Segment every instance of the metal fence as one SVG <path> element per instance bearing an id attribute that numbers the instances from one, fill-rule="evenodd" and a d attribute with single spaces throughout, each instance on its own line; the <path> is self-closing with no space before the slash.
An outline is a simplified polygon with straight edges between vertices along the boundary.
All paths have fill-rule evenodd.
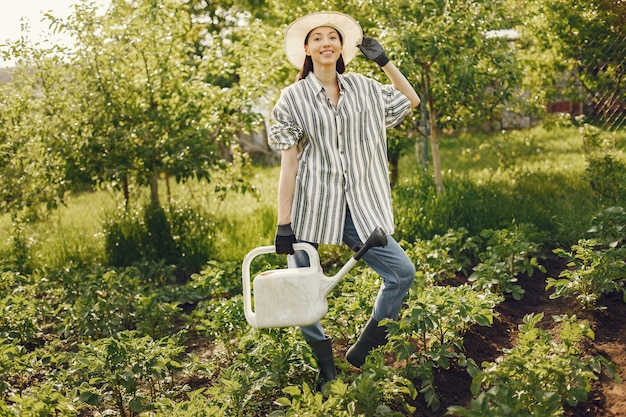
<path id="1" fill-rule="evenodd" d="M 584 113 L 601 127 L 610 130 L 626 129 L 626 37 L 616 38 L 605 40 L 601 48 L 603 52 L 602 57 L 595 62 L 589 63 L 581 62 L 580 67 L 581 80 L 587 93 L 584 103 Z"/>

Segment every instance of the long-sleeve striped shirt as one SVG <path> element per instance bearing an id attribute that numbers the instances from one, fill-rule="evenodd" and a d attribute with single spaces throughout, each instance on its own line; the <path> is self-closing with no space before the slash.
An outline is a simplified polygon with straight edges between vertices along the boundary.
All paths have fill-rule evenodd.
<path id="1" fill-rule="evenodd" d="M 280 150 L 299 144 L 302 150 L 298 157 L 298 171 L 291 213 L 292 227 L 297 238 L 304 241 L 327 244 L 341 244 L 346 211 L 348 206 L 360 238 L 364 241 L 375 228 L 380 226 L 389 234 L 393 234 L 394 226 L 388 170 L 386 128 L 398 125 L 411 111 L 410 100 L 391 85 L 383 85 L 374 80 L 355 73 L 338 74 L 340 96 L 336 109 L 325 94 L 323 85 L 311 71 L 306 78 L 285 88 L 272 111 L 272 122 L 268 138 L 269 144 Z"/>

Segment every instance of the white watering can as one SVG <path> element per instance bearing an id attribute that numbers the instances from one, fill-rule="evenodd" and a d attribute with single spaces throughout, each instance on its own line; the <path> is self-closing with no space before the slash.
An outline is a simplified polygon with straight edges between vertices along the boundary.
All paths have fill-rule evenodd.
<path id="1" fill-rule="evenodd" d="M 324 275 L 317 250 L 311 245 L 307 243 L 297 243 L 293 245 L 294 250 L 303 250 L 307 252 L 310 262 L 310 267 L 292 268 L 265 271 L 257 275 L 253 280 L 254 300 L 252 298 L 250 280 L 250 268 L 252 260 L 258 256 L 264 254 L 275 253 L 275 246 L 264 246 L 255 248 L 245 256 L 242 267 L 243 298 L 245 317 L 249 324 L 255 328 L 262 328 L 304 326 L 314 324 L 326 315 L 328 308 L 327 297 L 330 292 L 344 276 L 370 248 L 387 245 L 387 236 L 381 228 L 376 228 L 365 243 L 355 248 L 356 253 L 334 276 L 328 277 Z"/>

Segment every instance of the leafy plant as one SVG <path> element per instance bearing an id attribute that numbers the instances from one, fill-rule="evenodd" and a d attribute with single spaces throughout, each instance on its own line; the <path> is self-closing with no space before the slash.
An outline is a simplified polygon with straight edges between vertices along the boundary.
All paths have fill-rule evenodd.
<path id="1" fill-rule="evenodd" d="M 196 417 L 219 416 L 225 416 L 227 411 L 225 407 L 221 407 L 210 403 L 210 399 L 206 397 L 205 389 L 199 389 L 188 394 L 188 399 L 176 402 L 169 398 L 161 398 L 155 405 L 156 409 L 154 412 L 154 417 Z"/>
<path id="2" fill-rule="evenodd" d="M 60 330 L 66 337 L 91 338 L 112 337 L 118 333 L 130 328 L 134 321 L 135 304 L 140 295 L 140 278 L 137 268 L 128 268 L 120 271 L 97 269 L 83 275 L 83 281 L 76 286 L 75 300 L 71 304 L 62 306 L 64 310 L 59 312 L 61 321 L 58 325 Z"/>
<path id="3" fill-rule="evenodd" d="M 434 384 L 434 368 L 440 368 L 448 371 L 453 363 L 470 371 L 477 367 L 473 360 L 464 356 L 463 335 L 472 325 L 491 326 L 495 315 L 494 307 L 503 300 L 502 296 L 487 292 L 482 294 L 466 284 L 458 287 L 438 286 L 427 286 L 412 299 L 408 300 L 409 307 L 403 311 L 399 320 L 387 322 L 390 342 L 386 348 L 395 352 L 397 362 L 403 361 L 405 365 L 400 374 L 407 378 L 419 380 L 421 384 L 420 391 L 431 410 L 437 410 L 440 405 Z"/>
<path id="4" fill-rule="evenodd" d="M 532 276 L 535 270 L 546 271 L 545 267 L 539 264 L 538 255 L 541 245 L 533 240 L 537 238 L 538 233 L 532 225 L 524 224 L 514 224 L 511 229 L 485 230 L 480 234 L 487 244 L 485 251 L 479 254 L 480 263 L 474 267 L 474 272 L 470 275 L 469 280 L 477 288 L 488 290 L 501 294 L 509 294 L 516 300 L 520 300 L 523 296 L 524 290 L 517 282 L 521 274 Z"/>
<path id="5" fill-rule="evenodd" d="M 414 399 L 417 393 L 412 386 L 411 382 L 398 376 L 394 376 L 394 372 L 388 369 L 378 373 L 382 368 L 370 369 L 359 375 L 350 383 L 339 380 L 331 382 L 323 393 L 312 391 L 309 385 L 287 387 L 282 390 L 285 395 L 275 402 L 284 409 L 274 411 L 268 415 L 273 417 L 290 416 L 318 416 L 322 415 L 345 416 L 396 417 L 405 415 L 392 409 L 390 405 L 395 402 L 405 406 L 410 413 L 415 410 L 402 400 L 404 395 Z"/>
<path id="6" fill-rule="evenodd" d="M 468 232 L 464 227 L 457 230 L 449 230 L 445 235 L 435 235 L 432 239 L 425 241 L 419 240 L 412 244 L 408 245 L 406 252 L 416 267 L 418 276 L 422 277 L 426 284 L 441 284 L 447 280 L 454 277 L 457 273 L 465 273 L 471 267 L 473 260 L 473 254 L 477 251 L 478 245 L 474 240 L 468 237 Z"/>
<path id="7" fill-rule="evenodd" d="M 12 388 L 11 384 L 12 372 L 21 371 L 21 358 L 24 354 L 24 348 L 13 342 L 11 342 L 6 339 L 0 338 L 0 398 L 4 397 Z"/>
<path id="8" fill-rule="evenodd" d="M 588 324 L 578 322 L 575 316 L 568 316 L 555 317 L 555 321 L 561 325 L 558 338 L 553 337 L 549 332 L 538 327 L 539 322 L 543 319 L 543 314 L 532 314 L 524 317 L 517 343 L 513 348 L 504 351 L 505 355 L 490 363 L 486 362 L 482 364 L 482 369 L 475 374 L 471 387 L 474 398 L 468 408 L 457 406 L 449 407 L 447 414 L 471 417 L 484 417 L 509 415 L 543 417 L 562 416 L 564 404 L 575 405 L 586 400 L 591 387 L 590 383 L 604 367 L 612 378 L 619 379 L 616 369 L 611 363 L 601 356 L 582 356 L 578 345 L 584 337 L 593 338 L 593 333 Z"/>
<path id="9" fill-rule="evenodd" d="M 81 405 L 75 403 L 63 393 L 63 388 L 53 383 L 45 383 L 30 388 L 9 398 L 11 404 L 6 408 L 14 414 L 8 414 L 9 416 L 32 417 L 48 416 L 65 417 L 73 417 L 80 413 Z M 0 404 L 0 412 L 3 408 Z"/>
<path id="10" fill-rule="evenodd" d="M 240 340 L 249 328 L 242 306 L 243 305 L 242 296 L 240 295 L 229 298 L 224 298 L 200 303 L 194 311 L 188 318 L 188 321 L 194 330 L 198 332 L 202 336 L 210 338 L 213 342 L 219 342 L 229 356 L 236 353 L 240 346 L 233 341 Z"/>
<path id="11" fill-rule="evenodd" d="M 290 386 L 283 389 L 284 396 L 277 399 L 276 404 L 284 408 L 284 410 L 277 410 L 270 413 L 267 417 L 285 417 L 331 415 L 341 417 L 351 417 L 361 415 L 356 412 L 356 406 L 354 401 L 349 401 L 346 395 L 348 386 L 344 382 L 338 381 L 334 381 L 330 387 L 330 392 L 327 399 L 323 398 L 322 393 L 312 391 L 309 385 L 305 384 L 301 387 L 295 386 Z"/>
<path id="12" fill-rule="evenodd" d="M 626 210 L 620 206 L 613 206 L 605 209 L 596 215 L 592 221 L 592 226 L 587 233 L 601 244 L 611 248 L 616 248 L 622 245 L 626 242 Z"/>
<path id="13" fill-rule="evenodd" d="M 120 416 L 135 416 L 144 411 L 154 409 L 154 404 L 159 398 L 172 395 L 183 387 L 178 387 L 174 380 L 174 373 L 184 367 L 179 361 L 185 349 L 181 344 L 181 333 L 177 336 L 169 336 L 159 340 L 154 340 L 148 336 L 140 337 L 134 331 L 122 331 L 115 337 L 101 339 L 89 344 L 81 344 L 72 364 L 78 383 L 79 401 L 91 406 L 104 405 L 117 408 Z"/>
<path id="14" fill-rule="evenodd" d="M 370 268 L 362 263 L 358 265 L 346 275 L 330 294 L 328 304 L 328 312 L 324 319 L 325 330 L 339 341 L 344 341 L 350 343 L 354 342 L 363 325 L 370 316 L 373 303 L 381 284 L 381 277 Z"/>
<path id="15" fill-rule="evenodd" d="M 580 130 L 583 137 L 585 154 L 588 164 L 586 171 L 586 177 L 591 187 L 602 202 L 607 201 L 613 204 L 622 204 L 626 202 L 626 163 L 626 159 L 617 147 L 615 134 L 605 133 L 598 128 L 589 124 L 585 124 Z"/>
<path id="16" fill-rule="evenodd" d="M 594 239 L 580 239 L 577 244 L 571 246 L 571 252 L 558 248 L 553 251 L 560 256 L 569 259 L 568 268 L 562 271 L 557 278 L 547 278 L 546 291 L 554 287 L 554 291 L 549 298 L 571 297 L 576 299 L 585 309 L 602 309 L 603 307 L 597 305 L 599 298 L 604 294 L 621 290 L 626 303 L 626 264 L 624 260 L 625 251 L 621 248 L 598 248 L 598 241 Z"/>

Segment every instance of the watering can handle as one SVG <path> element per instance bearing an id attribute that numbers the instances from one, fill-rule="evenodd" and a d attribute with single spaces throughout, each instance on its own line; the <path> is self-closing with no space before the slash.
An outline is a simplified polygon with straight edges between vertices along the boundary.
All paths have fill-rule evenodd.
<path id="1" fill-rule="evenodd" d="M 249 252 L 245 257 L 242 266 L 242 278 L 243 296 L 244 312 L 247 320 L 253 327 L 257 327 L 258 320 L 255 313 L 252 309 L 251 275 L 250 270 L 252 262 L 256 257 L 265 254 L 271 254 L 275 253 L 275 245 L 258 247 Z M 317 250 L 310 244 L 302 242 L 294 243 L 293 245 L 294 250 L 303 250 L 308 254 L 311 264 L 311 265 L 319 267 L 319 256 Z"/>
<path id="2" fill-rule="evenodd" d="M 382 247 L 386 246 L 387 242 L 387 237 L 385 233 L 381 227 L 377 227 L 371 234 L 363 245 L 360 245 L 355 248 L 356 253 L 353 257 L 355 260 L 359 260 L 370 248 L 375 247 Z"/>

